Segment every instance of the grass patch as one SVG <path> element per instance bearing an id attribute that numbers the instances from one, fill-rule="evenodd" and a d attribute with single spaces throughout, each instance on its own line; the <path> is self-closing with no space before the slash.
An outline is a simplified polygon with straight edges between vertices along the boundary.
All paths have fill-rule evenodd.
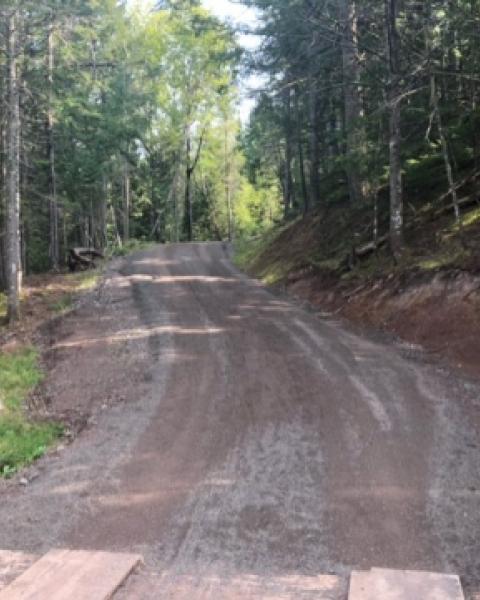
<path id="1" fill-rule="evenodd" d="M 13 353 L 0 354 L 0 371 L 1 375 L 0 384 L 0 401 L 4 408 L 10 411 L 16 411 L 20 409 L 29 392 L 37 386 L 42 379 L 42 374 L 38 367 L 38 354 L 33 348 L 27 348 L 20 351 Z"/>
<path id="2" fill-rule="evenodd" d="M 73 302 L 73 298 L 71 294 L 67 294 L 50 305 L 51 309 L 55 312 L 60 313 L 64 313 L 71 309 Z"/>
<path id="3" fill-rule="evenodd" d="M 0 475 L 6 477 L 11 476 L 23 466 L 29 464 L 44 455 L 49 446 L 62 434 L 62 427 L 52 423 L 37 423 L 29 422 L 19 415 L 7 415 L 3 417 L 0 415 Z"/>
<path id="4" fill-rule="evenodd" d="M 62 428 L 59 424 L 35 422 L 29 420 L 26 416 L 24 410 L 24 403 L 27 397 L 41 381 L 43 376 L 38 363 L 38 353 L 32 348 L 24 348 L 13 353 L 6 353 L 0 354 L 0 476 L 10 476 L 20 468 L 42 456 L 50 444 L 62 434 Z"/>
<path id="5" fill-rule="evenodd" d="M 109 255 L 113 257 L 122 257 L 137 251 L 146 250 L 154 246 L 155 243 L 136 239 L 132 239 L 120 246 L 115 246 L 109 251 Z"/>
<path id="6" fill-rule="evenodd" d="M 73 287 L 75 292 L 87 291 L 91 290 L 95 288 L 100 278 L 101 274 L 98 270 L 91 270 L 87 271 L 84 271 L 67 276 L 70 277 L 74 283 Z"/>

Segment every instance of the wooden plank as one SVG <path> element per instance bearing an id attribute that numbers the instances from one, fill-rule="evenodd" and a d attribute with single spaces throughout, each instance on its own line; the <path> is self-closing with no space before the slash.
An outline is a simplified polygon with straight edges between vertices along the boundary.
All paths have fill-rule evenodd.
<path id="1" fill-rule="evenodd" d="M 350 583 L 349 600 L 408 600 L 415 598 L 423 600 L 464 600 L 463 594 L 459 577 L 455 575 L 432 573 L 416 571 L 400 571 L 385 569 L 373 569 L 369 572 L 352 572 Z"/>
<path id="2" fill-rule="evenodd" d="M 0 600 L 109 600 L 135 568 L 142 562 L 142 558 L 137 555 L 102 552 L 96 552 L 61 550 L 52 550 L 37 562 L 0 593 Z"/>
<path id="3" fill-rule="evenodd" d="M 195 599 L 212 600 L 299 600 L 346 600 L 346 583 L 344 579 L 331 575 L 308 576 L 300 574 L 293 574 L 262 576 L 246 573 L 230 576 L 211 573 L 180 574 L 158 573 L 141 570 L 130 577 L 126 583 L 115 595 L 115 600 L 155 600 L 161 598 L 167 598 L 171 600 L 190 600 Z"/>
<path id="4" fill-rule="evenodd" d="M 16 551 L 0 550 L 0 590 L 6 587 L 36 562 L 39 558 L 39 556 Z"/>

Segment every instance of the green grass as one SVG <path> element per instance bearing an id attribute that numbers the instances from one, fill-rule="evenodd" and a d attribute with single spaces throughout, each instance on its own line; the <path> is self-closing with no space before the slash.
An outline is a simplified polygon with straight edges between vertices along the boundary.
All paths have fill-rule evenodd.
<path id="1" fill-rule="evenodd" d="M 35 423 L 26 421 L 21 415 L 8 415 L 0 416 L 0 475 L 6 477 L 10 476 L 26 465 L 43 456 L 47 449 L 62 433 L 62 427 L 56 424 L 48 423 Z"/>
<path id="2" fill-rule="evenodd" d="M 43 455 L 50 444 L 62 434 L 62 427 L 55 423 L 35 422 L 29 420 L 24 411 L 24 403 L 28 396 L 42 380 L 42 373 L 39 367 L 37 352 L 31 348 L 25 348 L 12 353 L 0 354 L 0 475 L 9 476 L 16 472 L 19 468 L 28 464 Z"/>
<path id="3" fill-rule="evenodd" d="M 51 309 L 55 312 L 60 313 L 64 313 L 71 309 L 73 302 L 73 298 L 71 294 L 66 294 L 58 300 L 50 305 Z"/>
<path id="4" fill-rule="evenodd" d="M 20 409 L 29 392 L 37 386 L 42 379 L 42 374 L 38 366 L 38 353 L 32 348 L 27 348 L 14 353 L 0 354 L 0 371 L 1 375 L 0 384 L 0 402 L 8 411 L 16 411 Z"/>
<path id="5" fill-rule="evenodd" d="M 67 280 L 73 283 L 73 287 L 72 291 L 75 292 L 88 291 L 94 289 L 102 275 L 103 270 L 102 266 L 101 266 L 94 270 L 90 270 L 82 271 L 72 274 L 66 275 Z"/>
<path id="6" fill-rule="evenodd" d="M 138 251 L 145 250 L 155 245 L 153 242 L 151 242 L 140 240 L 132 239 L 120 246 L 115 246 L 110 250 L 109 255 L 113 257 L 125 256 L 134 252 Z"/>

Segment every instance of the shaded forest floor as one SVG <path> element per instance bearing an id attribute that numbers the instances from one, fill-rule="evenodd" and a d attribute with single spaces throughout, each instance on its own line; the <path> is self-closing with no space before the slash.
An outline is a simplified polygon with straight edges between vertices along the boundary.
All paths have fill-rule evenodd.
<path id="1" fill-rule="evenodd" d="M 353 212 L 347 207 L 317 213 L 313 218 L 297 220 L 260 238 L 240 243 L 237 248 L 237 262 L 240 267 L 271 285 L 277 286 L 327 312 L 338 314 L 359 325 L 384 330 L 411 344 L 420 346 L 434 356 L 442 359 L 474 376 L 480 376 L 480 240 L 480 209 L 476 206 L 463 214 L 460 228 L 450 214 L 424 215 L 411 220 L 406 232 L 407 250 L 400 264 L 395 264 L 386 246 L 348 266 L 349 258 L 352 254 L 352 238 L 359 248 L 371 239 L 371 215 L 363 211 Z"/>
<path id="2" fill-rule="evenodd" d="M 54 274 L 50 273 L 28 276 L 24 283 L 21 302 L 21 321 L 9 327 L 5 322 L 6 312 L 6 296 L 0 293 L 0 351 L 5 352 L 11 351 L 25 344 L 32 344 L 38 328 L 46 321 L 52 318 L 66 313 L 72 308 L 76 297 L 94 288 L 98 281 L 100 270 L 91 270 L 73 274 L 67 273 Z"/>

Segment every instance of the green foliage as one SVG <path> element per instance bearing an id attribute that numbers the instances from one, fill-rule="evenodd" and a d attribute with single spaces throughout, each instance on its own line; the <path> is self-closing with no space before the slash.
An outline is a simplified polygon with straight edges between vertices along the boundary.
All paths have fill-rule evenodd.
<path id="1" fill-rule="evenodd" d="M 2 375 L 0 382 L 0 403 L 9 410 L 14 411 L 19 410 L 28 393 L 39 384 L 42 379 L 42 374 L 38 367 L 38 353 L 32 348 L 27 348 L 18 352 L 0 354 L 0 371 Z"/>
<path id="2" fill-rule="evenodd" d="M 24 413 L 24 403 L 27 397 L 42 380 L 42 374 L 38 364 L 38 353 L 32 348 L 25 348 L 16 352 L 0 354 L 0 475 L 9 476 L 21 467 L 29 463 L 43 455 L 48 447 L 62 432 L 62 427 L 56 424 L 51 423 L 31 422 Z"/>
<path id="3" fill-rule="evenodd" d="M 49 423 L 32 423 L 17 415 L 0 416 L 0 476 L 8 477 L 15 473 L 18 469 L 34 461 L 44 455 L 49 446 L 62 434 L 63 430 L 61 426 Z"/>
<path id="4" fill-rule="evenodd" d="M 280 197 L 280 193 L 277 182 L 273 181 L 265 184 L 252 185 L 246 178 L 242 178 L 240 187 L 235 204 L 235 211 L 236 231 L 239 236 L 253 236 L 261 233 L 273 226 L 275 222 L 281 218 Z"/>
<path id="5" fill-rule="evenodd" d="M 64 313 L 71 309 L 73 302 L 73 298 L 71 294 L 65 294 L 64 296 L 52 304 L 51 307 L 54 312 L 60 313 Z"/>
<path id="6" fill-rule="evenodd" d="M 135 252 L 146 250 L 154 245 L 152 242 L 148 242 L 143 240 L 132 239 L 124 244 L 115 247 L 110 250 L 110 255 L 119 257 L 126 256 Z"/>

